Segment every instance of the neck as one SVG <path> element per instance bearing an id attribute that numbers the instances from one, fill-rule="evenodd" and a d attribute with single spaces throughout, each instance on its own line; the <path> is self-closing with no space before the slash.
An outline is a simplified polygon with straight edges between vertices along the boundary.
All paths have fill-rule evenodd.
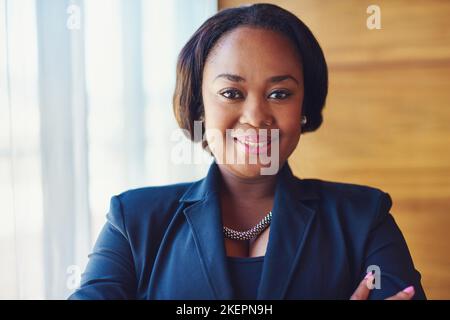
<path id="1" fill-rule="evenodd" d="M 247 178 L 241 177 L 232 172 L 228 169 L 219 164 L 218 166 L 222 176 L 220 189 L 222 217 L 224 225 L 237 230 L 247 230 L 255 226 L 273 207 L 277 175 L 260 176 L 253 178 Z"/>
<path id="2" fill-rule="evenodd" d="M 225 196 L 232 198 L 236 200 L 241 199 L 247 201 L 255 201 L 273 198 L 275 191 L 277 175 L 267 175 L 249 178 L 240 177 L 221 165 L 218 165 L 222 176 L 221 193 Z"/>

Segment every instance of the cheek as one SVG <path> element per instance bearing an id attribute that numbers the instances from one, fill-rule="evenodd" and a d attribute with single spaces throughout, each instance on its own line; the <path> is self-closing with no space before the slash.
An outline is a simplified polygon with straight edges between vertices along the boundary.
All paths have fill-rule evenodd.
<path id="1" fill-rule="evenodd" d="M 226 131 L 226 129 L 234 127 L 233 126 L 233 122 L 234 124 L 235 118 L 230 114 L 225 112 L 221 112 L 216 110 L 212 111 L 207 111 L 205 108 L 205 128 L 208 129 L 213 129 L 222 131 L 224 135 Z"/>
<path id="2" fill-rule="evenodd" d="M 223 110 L 222 106 L 212 103 L 208 104 L 205 100 L 205 137 L 211 149 L 216 156 L 221 155 L 223 151 L 223 147 L 225 142 L 226 132 L 227 129 L 233 128 L 235 121 L 235 117 L 232 112 L 227 112 Z"/>
<path id="3" fill-rule="evenodd" d="M 280 149 L 280 151 L 287 153 L 291 153 L 295 148 L 297 145 L 299 141 L 301 133 L 300 125 L 291 121 L 289 122 L 291 123 L 287 123 L 282 132 L 283 136 L 281 140 Z"/>
<path id="4" fill-rule="evenodd" d="M 205 117 L 205 129 L 213 129 L 222 131 L 225 136 L 225 130 L 234 127 L 236 121 L 238 121 L 238 116 L 233 111 L 230 106 L 223 105 L 216 101 L 210 97 L 205 97 L 204 101 Z"/>
<path id="5" fill-rule="evenodd" d="M 298 107 L 293 109 L 289 112 L 287 112 L 280 116 L 278 120 L 278 124 L 280 129 L 280 133 L 282 137 L 280 145 L 280 156 L 283 158 L 287 158 L 293 151 L 296 147 L 299 141 L 301 132 L 301 118 L 300 112 L 302 111 Z"/>
<path id="6" fill-rule="evenodd" d="M 223 126 L 226 121 L 226 117 L 224 115 L 223 108 L 214 101 L 214 98 L 210 96 L 209 92 L 203 92 L 203 99 L 205 115 L 205 123 L 207 128 L 215 128 L 219 129 Z"/>
<path id="7" fill-rule="evenodd" d="M 300 132 L 301 126 L 301 112 L 300 108 L 296 107 L 293 107 L 292 109 L 282 113 L 282 114 L 278 115 L 277 119 L 278 125 L 281 131 L 282 132 L 291 134 L 295 134 L 296 132 Z"/>
<path id="8" fill-rule="evenodd" d="M 283 124 L 283 130 L 293 135 L 300 134 L 301 128 L 301 121 L 300 117 L 297 121 L 297 117 L 293 117 L 291 118 Z"/>

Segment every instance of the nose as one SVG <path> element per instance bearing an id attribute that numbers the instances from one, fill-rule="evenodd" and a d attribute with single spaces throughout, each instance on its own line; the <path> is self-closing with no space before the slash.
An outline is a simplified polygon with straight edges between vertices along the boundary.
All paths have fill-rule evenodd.
<path id="1" fill-rule="evenodd" d="M 240 124 L 248 124 L 256 128 L 262 128 L 267 127 L 273 124 L 275 120 L 272 113 L 269 105 L 264 99 L 256 97 L 251 97 L 249 96 L 242 107 L 242 112 L 240 118 Z"/>

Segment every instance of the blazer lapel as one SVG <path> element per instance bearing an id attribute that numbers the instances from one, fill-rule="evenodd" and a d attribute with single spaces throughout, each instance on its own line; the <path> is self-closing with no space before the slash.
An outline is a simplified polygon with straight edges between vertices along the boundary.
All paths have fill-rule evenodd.
<path id="1" fill-rule="evenodd" d="M 184 213 L 193 233 L 198 254 L 205 274 L 214 296 L 220 300 L 228 300 L 233 298 L 233 293 L 227 266 L 225 245 L 223 237 L 219 195 L 218 190 L 218 183 L 220 173 L 214 162 L 211 166 L 205 179 L 195 183 L 185 194 L 180 200 L 182 202 L 195 202 L 184 209 Z"/>
<path id="2" fill-rule="evenodd" d="M 294 271 L 297 265 L 311 225 L 315 214 L 315 208 L 308 206 L 307 200 L 319 198 L 317 194 L 312 188 L 306 186 L 305 182 L 293 176 L 292 172 L 287 162 L 278 174 L 276 190 L 273 209 L 273 216 L 270 228 L 268 245 L 266 251 L 258 294 L 258 299 L 266 300 L 273 299 L 283 299 L 287 290 Z"/>

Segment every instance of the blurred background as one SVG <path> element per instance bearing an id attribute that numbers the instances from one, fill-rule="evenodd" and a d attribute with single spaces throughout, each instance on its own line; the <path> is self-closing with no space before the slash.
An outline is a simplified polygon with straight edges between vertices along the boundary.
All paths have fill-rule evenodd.
<path id="1" fill-rule="evenodd" d="M 64 299 L 75 289 L 89 253 L 103 224 L 111 196 L 131 188 L 195 180 L 204 177 L 208 163 L 175 165 L 169 161 L 173 144 L 172 134 L 177 127 L 172 111 L 171 100 L 175 82 L 175 60 L 181 47 L 204 20 L 222 8 L 257 2 L 229 0 L 158 0 L 0 0 L 0 199 L 2 206 L 0 213 L 0 299 Z M 380 188 L 391 195 L 394 202 L 391 210 L 407 241 L 417 269 L 421 272 L 425 291 L 430 299 L 450 299 L 450 168 L 450 2 L 435 0 L 366 1 L 362 0 L 279 0 L 270 2 L 290 10 L 307 24 L 320 42 L 328 62 L 330 89 L 322 127 L 317 132 L 303 135 L 289 163 L 298 177 L 364 184 Z M 368 9 L 373 4 L 379 8 L 380 28 L 369 28 L 368 21 L 374 13 Z M 202 154 L 200 146 L 195 145 L 193 152 Z"/>

